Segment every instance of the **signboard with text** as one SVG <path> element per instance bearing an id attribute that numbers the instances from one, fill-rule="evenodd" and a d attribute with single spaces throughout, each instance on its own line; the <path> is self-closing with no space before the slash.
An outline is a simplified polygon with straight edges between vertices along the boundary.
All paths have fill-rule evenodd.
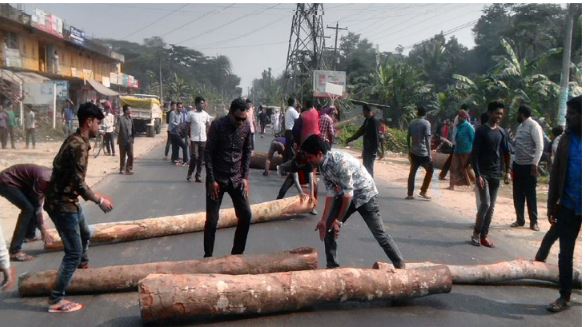
<path id="1" fill-rule="evenodd" d="M 313 73 L 313 96 L 319 98 L 334 98 L 345 97 L 347 96 L 346 89 L 346 71 L 334 71 L 314 70 Z"/>
<path id="2" fill-rule="evenodd" d="M 85 39 L 85 34 L 83 31 L 71 26 L 70 28 L 70 32 L 69 37 L 72 42 L 80 45 L 84 45 Z"/>
<path id="3" fill-rule="evenodd" d="M 35 28 L 39 29 L 58 37 L 63 38 L 63 20 L 56 16 L 47 13 L 39 9 L 35 9 L 31 18 L 31 23 Z"/>

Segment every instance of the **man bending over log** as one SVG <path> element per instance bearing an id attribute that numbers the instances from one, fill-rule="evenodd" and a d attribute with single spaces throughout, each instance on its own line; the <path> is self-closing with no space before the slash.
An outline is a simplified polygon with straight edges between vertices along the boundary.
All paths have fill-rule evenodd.
<path id="1" fill-rule="evenodd" d="M 207 195 L 206 206 L 206 220 L 204 230 L 204 257 L 211 257 L 213 253 L 216 230 L 219 218 L 219 211 L 224 193 L 228 193 L 232 199 L 238 222 L 235 233 L 234 242 L 231 254 L 240 254 L 244 252 L 252 215 L 248 199 L 249 186 L 248 181 L 249 166 L 251 158 L 252 144 L 252 135 L 249 123 L 246 122 L 249 108 L 244 99 L 239 98 L 232 101 L 228 115 L 213 121 L 209 129 L 207 145 L 205 151 L 205 162 L 207 175 L 206 182 Z"/>
<path id="2" fill-rule="evenodd" d="M 90 232 L 78 200 L 79 196 L 96 203 L 105 212 L 111 211 L 113 207 L 112 203 L 106 198 L 94 193 L 85 182 L 85 178 L 88 164 L 89 139 L 97 135 L 102 120 L 104 116 L 100 109 L 95 104 L 87 103 L 81 105 L 78 111 L 79 129 L 65 140 L 53 162 L 53 170 L 46 197 L 44 208 L 48 213 L 60 235 L 64 245 L 64 256 L 58 272 L 57 280 L 49 297 L 49 312 L 73 312 L 83 308 L 82 304 L 64 300 L 65 290 L 69 285 L 76 269 L 87 267 L 88 261 L 86 252 L 89 244 Z"/>
<path id="3" fill-rule="evenodd" d="M 373 179 L 364 166 L 355 158 L 348 154 L 336 151 L 330 151 L 329 145 L 317 135 L 312 135 L 305 140 L 301 147 L 301 151 L 305 154 L 307 161 L 315 167 L 319 167 L 321 175 L 324 179 L 327 191 L 325 207 L 322 217 L 315 230 L 319 231 L 320 239 L 325 242 L 325 248 L 327 263 L 327 268 L 339 267 L 336 257 L 337 246 L 336 241 L 342 225 L 355 211 L 359 212 L 376 239 L 396 268 L 404 268 L 405 266 L 401 253 L 391 236 L 384 229 L 383 221 L 380 216 L 377 200 L 378 192 Z"/>

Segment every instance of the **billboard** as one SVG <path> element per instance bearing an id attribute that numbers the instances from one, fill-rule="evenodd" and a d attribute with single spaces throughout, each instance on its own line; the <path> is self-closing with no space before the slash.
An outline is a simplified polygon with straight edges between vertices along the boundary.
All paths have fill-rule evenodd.
<path id="1" fill-rule="evenodd" d="M 346 88 L 346 71 L 334 71 L 314 70 L 313 73 L 313 96 L 318 98 L 320 97 L 331 98 L 347 97 Z"/>
<path id="2" fill-rule="evenodd" d="M 70 30 L 69 38 L 72 42 L 77 44 L 80 45 L 84 45 L 85 39 L 85 34 L 83 31 L 71 26 L 69 30 Z"/>
<path id="3" fill-rule="evenodd" d="M 31 18 L 31 25 L 38 29 L 46 32 L 58 37 L 63 38 L 63 20 L 56 16 L 47 13 L 39 9 L 35 9 L 33 14 Z"/>

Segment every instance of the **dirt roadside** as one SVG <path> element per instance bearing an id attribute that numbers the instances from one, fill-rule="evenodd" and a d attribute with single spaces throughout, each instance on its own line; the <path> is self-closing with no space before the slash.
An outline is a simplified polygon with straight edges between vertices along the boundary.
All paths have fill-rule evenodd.
<path id="1" fill-rule="evenodd" d="M 16 143 L 17 149 L 8 149 L 0 150 L 0 171 L 12 165 L 22 163 L 32 163 L 52 167 L 52 162 L 62 143 L 62 140 L 54 141 L 40 142 L 36 144 L 36 149 L 24 149 L 24 144 L 20 143 Z M 109 174 L 118 174 L 119 162 L 118 150 L 116 148 L 116 156 L 106 156 L 101 154 L 96 158 L 90 156 L 86 178 L 86 182 L 90 187 L 96 184 Z M 11 240 L 19 212 L 19 209 L 2 197 L 0 197 L 0 222 L 4 236 L 7 241 Z M 135 139 L 134 148 L 134 159 L 139 161 L 142 156 L 158 145 L 166 142 L 166 128 L 153 138 L 140 136 Z M 49 216 L 45 213 L 45 218 L 50 223 Z"/>

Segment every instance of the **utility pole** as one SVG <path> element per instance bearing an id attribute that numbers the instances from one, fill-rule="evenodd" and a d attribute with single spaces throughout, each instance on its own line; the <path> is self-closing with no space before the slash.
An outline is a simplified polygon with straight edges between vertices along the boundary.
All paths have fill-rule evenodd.
<path id="1" fill-rule="evenodd" d="M 162 77 L 162 50 L 159 55 L 159 80 L 160 96 L 160 100 L 162 105 L 164 106 L 163 90 Z"/>
<path id="2" fill-rule="evenodd" d="M 339 30 L 348 30 L 348 28 L 340 28 L 338 22 L 336 22 L 336 26 L 334 27 L 327 26 L 326 28 L 329 29 L 335 29 L 335 35 L 334 48 L 334 52 L 333 61 L 334 59 L 333 66 L 333 70 L 336 70 L 336 67 L 338 59 L 337 54 L 338 38 L 338 34 Z"/>
<path id="3" fill-rule="evenodd" d="M 560 85 L 559 104 L 559 108 L 556 121 L 557 125 L 564 126 L 566 122 L 565 117 L 567 108 L 566 103 L 568 99 L 568 87 L 570 72 L 570 67 L 571 51 L 572 41 L 573 19 L 574 12 L 570 2 L 567 6 L 567 13 L 565 29 L 565 36 L 563 50 L 562 68 Z"/>

